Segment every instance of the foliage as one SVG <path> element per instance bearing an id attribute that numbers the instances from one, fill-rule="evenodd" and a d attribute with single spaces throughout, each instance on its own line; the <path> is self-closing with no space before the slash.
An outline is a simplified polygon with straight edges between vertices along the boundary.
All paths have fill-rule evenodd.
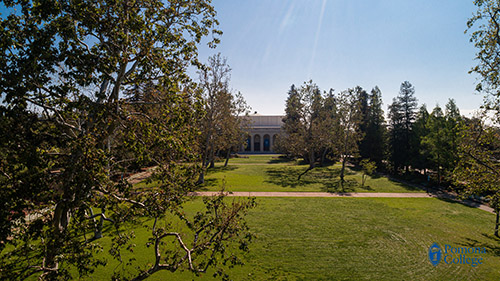
<path id="1" fill-rule="evenodd" d="M 381 167 L 384 159 L 385 159 L 386 141 L 385 137 L 386 133 L 384 112 L 382 106 L 381 92 L 379 88 L 375 86 L 368 97 L 368 103 L 366 113 L 364 113 L 363 123 L 366 125 L 360 127 L 360 130 L 364 135 L 359 145 L 359 153 L 361 158 L 366 158 L 375 161 L 378 167 Z"/>
<path id="2" fill-rule="evenodd" d="M 437 172 L 438 182 L 440 185 L 443 178 L 449 178 L 453 170 L 458 159 L 457 146 L 457 129 L 461 121 L 460 113 L 454 102 L 454 100 L 450 99 L 446 106 L 446 115 L 444 115 L 442 109 L 438 106 L 435 107 L 432 112 L 427 118 L 427 122 L 426 127 L 427 131 L 425 135 L 420 135 L 421 145 L 421 149 L 425 151 L 419 155 L 426 154 L 427 165 L 424 168 L 430 168 Z"/>
<path id="3" fill-rule="evenodd" d="M 322 95 L 317 85 L 310 81 L 297 89 L 292 84 L 286 104 L 286 115 L 283 120 L 284 124 L 283 129 L 284 133 L 280 138 L 280 147 L 293 157 L 301 157 L 309 164 L 309 168 L 299 175 L 298 179 L 307 172 L 315 167 L 318 160 L 322 164 L 328 152 L 342 159 L 344 172 L 346 160 L 358 154 L 358 144 L 362 135 L 359 128 L 363 116 L 361 110 L 360 95 L 367 94 L 359 87 L 347 90 L 335 95 L 332 90 Z M 343 171 L 340 176 L 343 183 Z"/>
<path id="4" fill-rule="evenodd" d="M 486 93 L 484 104 L 485 109 L 490 109 L 495 110 L 497 122 L 500 121 L 500 71 L 499 67 L 500 63 L 500 58 L 499 54 L 500 48 L 500 1 L 496 0 L 475 0 L 474 3 L 477 7 L 477 11 L 467 22 L 467 26 L 471 36 L 470 41 L 473 42 L 478 51 L 476 55 L 477 65 L 470 70 L 480 75 L 480 83 L 477 84 L 476 91 Z"/>
<path id="5" fill-rule="evenodd" d="M 361 164 L 363 174 L 362 175 L 362 187 L 363 187 L 366 181 L 367 177 L 373 175 L 373 174 L 376 169 L 376 163 L 368 159 L 364 159 L 360 162 L 360 166 Z"/>
<path id="6" fill-rule="evenodd" d="M 333 142 L 333 149 L 336 154 L 340 156 L 342 167 L 340 175 L 341 183 L 343 183 L 346 164 L 347 160 L 357 156 L 358 150 L 358 144 L 363 136 L 360 130 L 360 124 L 363 117 L 361 110 L 361 104 L 359 101 L 359 95 L 363 93 L 363 91 L 358 91 L 355 89 L 349 89 L 342 92 L 336 97 L 337 103 L 337 118 L 339 119 L 338 126 Z"/>
<path id="7" fill-rule="evenodd" d="M 307 81 L 300 88 L 296 89 L 294 85 L 291 86 L 286 103 L 285 116 L 283 120 L 283 128 L 284 134 L 281 138 L 281 143 L 285 145 L 285 149 L 291 156 L 298 157 L 303 157 L 306 162 L 310 165 L 309 169 L 313 169 L 321 151 L 325 149 L 324 142 L 327 132 L 323 126 L 327 122 L 322 114 L 323 106 L 323 98 L 318 86 L 311 81 Z"/>
<path id="8" fill-rule="evenodd" d="M 200 141 L 199 140 L 202 153 L 202 167 L 198 183 L 203 183 L 205 171 L 209 164 L 213 165 L 216 155 L 222 151 L 226 151 L 227 160 L 231 151 L 239 149 L 246 139 L 246 129 L 248 121 L 243 116 L 248 114 L 248 107 L 240 92 L 234 95 L 229 88 L 230 70 L 227 59 L 218 54 L 208 58 L 208 65 L 199 71 L 199 88 L 203 101 L 204 114 L 201 116 L 198 124 L 201 130 Z"/>
<path id="9" fill-rule="evenodd" d="M 453 172 L 454 182 L 460 188 L 460 193 L 465 197 L 476 195 L 483 196 L 490 199 L 491 206 L 494 208 L 497 215 L 497 219 L 495 227 L 495 235 L 499 237 L 499 230 L 500 192 L 500 133 L 498 129 L 485 125 L 481 119 L 474 119 L 467 123 L 461 126 L 458 141 L 459 160 L 456 167 Z"/>
<path id="10" fill-rule="evenodd" d="M 112 256 L 121 261 L 121 249 L 134 250 L 130 241 L 134 232 L 125 227 L 129 222 L 145 217 L 155 220 L 169 212 L 183 217 L 179 206 L 194 187 L 198 157 L 196 120 L 201 108 L 201 101 L 187 75 L 187 66 L 198 65 L 196 45 L 208 34 L 217 35 L 215 12 L 209 1 L 164 1 L 150 0 L 141 2 L 119 1 L 92 2 L 88 1 L 5 1 L 9 14 L 0 20 L 0 89 L 3 99 L 0 109 L 1 142 L 0 147 L 0 199 L 2 214 L 0 224 L 0 279 L 22 279 L 37 276 L 41 279 L 72 279 L 77 277 L 68 268 L 76 267 L 79 276 L 85 276 L 107 262 L 94 256 L 102 250 L 98 238 L 104 234 L 113 237 Z M 207 251 L 216 257 L 225 253 L 222 245 L 229 234 L 218 235 L 239 220 L 238 216 L 226 216 L 243 209 L 238 206 L 223 207 L 219 204 L 217 216 L 206 214 L 208 218 L 221 219 L 224 223 L 205 226 L 195 223 L 191 224 L 215 235 L 205 246 L 192 248 L 191 253 L 202 264 L 217 265 L 218 261 L 210 258 Z M 175 270 L 182 268 L 197 271 L 188 258 L 189 250 L 185 255 L 156 255 L 155 263 L 150 268 L 138 273 L 137 279 L 162 269 Z M 153 176 L 158 185 L 141 189 L 132 187 L 125 178 L 134 168 L 155 164 Z M 161 244 L 165 234 L 178 232 L 169 224 L 152 229 L 152 242 Z M 236 237 L 246 229 L 232 228 Z M 113 230 L 104 233 L 104 224 Z M 215 36 L 209 43 L 215 44 L 219 41 Z"/>
<path id="11" fill-rule="evenodd" d="M 405 168 L 406 172 L 409 171 L 411 160 L 415 153 L 415 148 L 411 144 L 414 137 L 413 130 L 413 124 L 416 118 L 416 112 L 417 100 L 414 96 L 415 90 L 413 86 L 410 82 L 406 81 L 401 84 L 399 96 L 393 100 L 393 102 L 389 107 L 389 131 L 390 161 L 393 167 L 394 172 L 398 172 L 401 168 Z"/>
<path id="12" fill-rule="evenodd" d="M 427 110 L 427 106 L 424 103 L 419 109 L 417 115 L 416 120 L 413 127 L 415 137 L 412 144 L 415 146 L 418 153 L 411 163 L 413 168 L 423 170 L 425 175 L 427 175 L 427 169 L 432 168 L 432 164 L 430 162 L 430 154 L 429 150 L 427 146 L 423 144 L 423 140 L 428 137 L 430 132 L 429 123 L 430 116 Z M 440 127 L 435 129 L 441 129 Z"/>

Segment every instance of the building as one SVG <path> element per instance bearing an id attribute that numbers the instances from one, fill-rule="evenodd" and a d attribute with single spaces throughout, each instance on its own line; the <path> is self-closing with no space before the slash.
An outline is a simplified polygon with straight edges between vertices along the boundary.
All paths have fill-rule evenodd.
<path id="1" fill-rule="evenodd" d="M 273 146 L 276 141 L 277 135 L 281 132 L 283 123 L 282 120 L 284 116 L 280 115 L 265 115 L 253 114 L 248 117 L 250 122 L 249 129 L 249 134 L 246 145 L 241 148 L 240 153 L 274 153 Z"/>

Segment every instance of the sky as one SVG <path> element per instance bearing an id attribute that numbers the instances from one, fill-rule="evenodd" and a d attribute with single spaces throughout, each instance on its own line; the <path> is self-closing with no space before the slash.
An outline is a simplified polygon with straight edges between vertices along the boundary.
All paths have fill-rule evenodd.
<path id="1" fill-rule="evenodd" d="M 402 81 L 409 81 L 413 84 L 419 104 L 426 104 L 430 112 L 438 103 L 443 109 L 449 98 L 454 98 L 463 115 L 468 115 L 481 105 L 483 97 L 474 91 L 478 76 L 467 72 L 477 63 L 474 59 L 476 50 L 469 41 L 470 35 L 465 33 L 467 21 L 476 9 L 471 0 L 291 0 L 213 0 L 223 34 L 218 48 L 210 49 L 204 45 L 200 46 L 200 59 L 206 63 L 208 57 L 219 52 L 226 57 L 231 68 L 231 85 L 234 90 L 241 92 L 252 109 L 260 114 L 283 114 L 288 90 L 292 84 L 299 85 L 311 79 L 323 90 L 333 89 L 337 92 L 359 86 L 369 91 L 376 85 L 381 89 L 385 112 L 387 107 L 398 94 Z"/>

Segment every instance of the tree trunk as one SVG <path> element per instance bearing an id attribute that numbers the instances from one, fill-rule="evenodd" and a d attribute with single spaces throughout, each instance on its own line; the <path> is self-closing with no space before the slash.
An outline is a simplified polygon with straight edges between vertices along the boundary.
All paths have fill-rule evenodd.
<path id="1" fill-rule="evenodd" d="M 324 163 L 328 149 L 325 148 L 323 151 L 320 162 L 320 166 L 323 167 L 324 165 Z"/>
<path id="2" fill-rule="evenodd" d="M 304 171 L 303 173 L 299 174 L 298 179 L 296 180 L 300 181 L 301 177 L 309 171 L 315 168 L 315 158 L 314 151 L 311 150 L 309 153 L 309 168 Z"/>
<path id="3" fill-rule="evenodd" d="M 199 175 L 199 177 L 197 183 L 199 185 L 204 183 L 204 169 L 203 167 Z"/>
<path id="4" fill-rule="evenodd" d="M 342 166 L 340 174 L 340 179 L 342 184 L 343 184 L 345 180 L 344 181 L 345 168 L 346 160 L 347 158 L 345 154 L 343 157 L 342 155 Z"/>
<path id="5" fill-rule="evenodd" d="M 500 209 L 497 209 L 496 212 L 496 217 L 495 230 L 494 234 L 496 237 L 500 237 L 499 234 L 499 228 L 500 220 L 499 222 L 500 213 Z"/>
<path id="6" fill-rule="evenodd" d="M 103 216 L 100 216 L 100 219 L 95 231 L 94 238 L 93 238 L 94 240 L 102 238 L 102 233 L 104 218 Z M 104 216 L 105 214 L 106 208 L 104 207 L 101 208 L 101 212 Z"/>
<path id="7" fill-rule="evenodd" d="M 53 231 L 52 236 L 49 242 L 48 241 L 47 251 L 45 255 L 45 262 L 44 267 L 49 268 L 58 268 L 58 263 L 55 258 L 58 256 L 61 242 L 60 239 L 61 235 L 65 232 L 69 223 L 70 217 L 70 213 L 65 201 L 62 201 L 57 204 L 55 208 L 53 217 L 52 226 Z"/>
<path id="8" fill-rule="evenodd" d="M 225 162 L 224 167 L 227 167 L 230 156 L 230 154 L 231 150 L 229 148 L 226 155 L 226 159 Z"/>
<path id="9" fill-rule="evenodd" d="M 438 185 L 440 188 L 441 184 L 441 171 L 439 163 L 440 163 L 440 156 L 439 152 L 437 156 L 438 160 L 437 170 L 438 172 Z"/>
<path id="10" fill-rule="evenodd" d="M 204 183 L 204 173 L 208 162 L 209 148 L 209 141 L 210 137 L 208 136 L 207 135 L 205 142 L 205 148 L 203 152 L 202 161 L 202 165 L 199 177 L 197 183 L 198 185 Z"/>

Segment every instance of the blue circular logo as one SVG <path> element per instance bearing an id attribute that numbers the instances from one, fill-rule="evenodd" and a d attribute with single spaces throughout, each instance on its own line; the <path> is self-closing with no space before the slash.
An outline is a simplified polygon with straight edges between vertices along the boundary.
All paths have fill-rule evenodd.
<path id="1" fill-rule="evenodd" d="M 440 262 L 442 257 L 442 251 L 440 247 L 437 243 L 433 243 L 430 247 L 428 252 L 429 258 L 430 261 L 433 266 L 437 266 Z"/>

